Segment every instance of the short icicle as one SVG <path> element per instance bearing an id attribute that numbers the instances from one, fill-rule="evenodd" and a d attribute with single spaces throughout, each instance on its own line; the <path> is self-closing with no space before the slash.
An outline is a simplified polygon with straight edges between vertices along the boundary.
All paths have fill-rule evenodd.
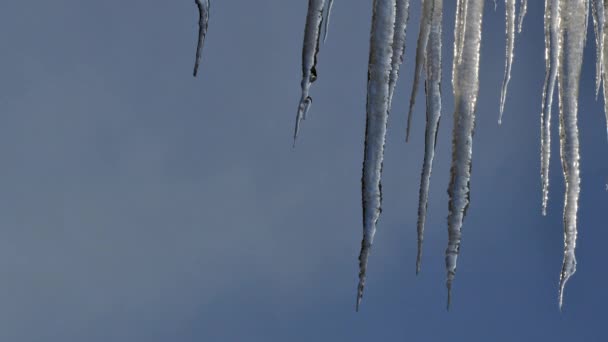
<path id="1" fill-rule="evenodd" d="M 310 88 L 312 84 L 317 79 L 317 72 L 316 68 L 317 62 L 317 56 L 319 49 L 319 44 L 321 29 L 323 18 L 325 0 L 309 0 L 305 29 L 302 56 L 302 79 L 301 84 L 302 92 L 300 101 L 298 107 L 294 133 L 294 147 L 299 131 L 301 121 L 305 119 L 308 110 L 312 102 L 312 99 L 309 94 Z"/>
<path id="2" fill-rule="evenodd" d="M 527 0 L 521 0 L 520 7 L 520 9 L 518 21 L 518 33 L 521 33 L 523 29 L 523 22 L 527 13 Z"/>
<path id="3" fill-rule="evenodd" d="M 608 139 L 608 90 L 606 86 L 606 80 L 608 76 L 608 11 L 606 11 L 604 5 L 604 18 L 602 22 L 602 58 L 602 74 L 604 93 L 604 114 L 606 117 L 606 136 Z"/>
<path id="4" fill-rule="evenodd" d="M 209 13 L 209 9 L 210 5 L 209 0 L 195 0 L 198 9 L 199 15 L 199 25 L 198 36 L 193 76 L 196 77 L 198 73 L 199 68 L 202 55 L 202 51 L 208 27 Z"/>
<path id="5" fill-rule="evenodd" d="M 324 29 L 324 33 L 323 42 L 325 43 L 327 39 L 328 35 L 330 19 L 331 17 L 331 13 L 333 8 L 333 4 L 334 0 L 329 0 L 327 7 L 325 19 Z"/>
<path id="6" fill-rule="evenodd" d="M 389 80 L 391 69 L 392 53 L 396 12 L 396 0 L 373 0 L 373 13 L 370 42 L 370 50 L 368 72 L 365 139 L 362 184 L 363 232 L 361 251 L 359 257 L 359 282 L 357 290 L 356 310 L 358 311 L 364 291 L 368 260 L 381 210 L 382 195 L 381 182 L 384 148 L 389 110 Z"/>
<path id="7" fill-rule="evenodd" d="M 596 99 L 598 96 L 602 81 L 603 75 L 603 46 L 604 16 L 604 5 L 603 0 L 592 0 L 592 14 L 593 20 L 595 41 L 596 53 L 596 74 L 595 83 Z"/>

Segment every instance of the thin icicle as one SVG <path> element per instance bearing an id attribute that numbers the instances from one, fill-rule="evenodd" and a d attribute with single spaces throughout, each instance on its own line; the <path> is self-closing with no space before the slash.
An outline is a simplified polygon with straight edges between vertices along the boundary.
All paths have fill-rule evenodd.
<path id="1" fill-rule="evenodd" d="M 367 264 L 376 229 L 376 225 L 381 212 L 382 195 L 381 190 L 381 178 L 386 131 L 389 109 L 389 81 L 393 51 L 392 46 L 394 38 L 394 32 L 396 12 L 396 0 L 373 0 L 373 13 L 370 42 L 370 49 L 368 73 L 365 143 L 362 182 L 363 236 L 361 250 L 359 257 L 359 282 L 357 292 L 356 310 L 358 311 L 363 294 L 365 284 Z"/>
<path id="2" fill-rule="evenodd" d="M 457 62 L 460 63 L 462 62 L 462 52 L 464 43 L 464 39 L 466 34 L 467 28 L 467 20 L 466 13 L 468 13 L 468 9 L 469 0 L 463 0 L 462 3 L 462 7 L 460 10 L 460 15 L 461 17 L 460 21 L 461 29 L 459 32 L 458 38 L 459 50 L 458 48 L 459 53 L 457 57 Z"/>
<path id="3" fill-rule="evenodd" d="M 417 95 L 418 84 L 422 73 L 428 40 L 430 28 L 432 5 L 432 0 L 422 0 L 422 14 L 420 24 L 420 29 L 417 43 L 415 67 L 415 71 L 408 112 L 406 134 L 406 142 L 409 141 L 411 121 L 413 108 L 415 103 L 415 99 Z"/>
<path id="4" fill-rule="evenodd" d="M 403 61 L 406 41 L 407 27 L 409 19 L 409 10 L 410 0 L 396 0 L 396 11 L 395 28 L 393 44 L 393 51 L 391 71 L 389 83 L 389 112 L 392 105 L 392 99 L 397 80 L 398 80 L 400 67 Z"/>
<path id="5" fill-rule="evenodd" d="M 550 148 L 551 144 L 551 115 L 554 91 L 559 65 L 559 56 L 561 52 L 561 47 L 559 40 L 560 25 L 561 25 L 559 0 L 545 0 L 544 30 L 545 34 L 545 79 L 543 87 L 541 117 L 541 172 L 542 194 L 542 215 L 546 217 L 548 203 L 549 185 L 549 169 L 551 152 Z"/>
<path id="6" fill-rule="evenodd" d="M 564 8 L 560 10 L 562 23 L 561 42 L 563 51 L 560 55 L 559 74 L 560 134 L 560 150 L 563 171 L 565 179 L 564 226 L 564 259 L 560 278 L 559 297 L 559 307 L 562 308 L 564 288 L 567 281 L 576 272 L 576 263 L 575 252 L 577 233 L 577 213 L 580 189 L 579 150 L 579 139 L 577 123 L 579 86 L 582 64 L 588 14 L 588 0 L 562 0 Z"/>
<path id="7" fill-rule="evenodd" d="M 604 5 L 604 15 L 602 28 L 602 75 L 604 87 L 604 115 L 606 115 L 606 137 L 608 137 L 608 90 L 606 86 L 606 80 L 608 76 L 608 11 L 605 10 L 605 3 Z"/>
<path id="8" fill-rule="evenodd" d="M 460 26 L 457 19 L 455 27 L 459 30 L 466 30 L 464 35 L 461 53 L 462 62 L 457 64 L 453 76 L 453 87 L 455 103 L 451 179 L 448 190 L 449 198 L 448 230 L 449 234 L 448 246 L 446 250 L 447 285 L 448 293 L 448 310 L 451 302 L 451 288 L 455 274 L 461 239 L 461 230 L 463 222 L 469 203 L 472 150 L 476 105 L 479 87 L 479 69 L 481 33 L 483 9 L 485 0 L 468 0 L 464 10 L 465 26 Z M 455 31 L 455 35 L 459 36 L 463 33 Z"/>
<path id="9" fill-rule="evenodd" d="M 420 187 L 417 228 L 418 238 L 418 248 L 416 264 L 416 273 L 418 274 L 421 268 L 422 248 L 424 231 L 429 193 L 430 180 L 438 130 L 441 114 L 441 108 L 442 104 L 441 97 L 442 59 L 441 48 L 442 50 L 442 30 L 443 8 L 443 0 L 430 0 L 433 2 L 430 23 L 430 30 L 425 61 L 427 77 L 425 84 L 426 96 L 426 107 L 425 152 Z"/>
<path id="10" fill-rule="evenodd" d="M 455 22 L 454 33 L 454 53 L 452 61 L 452 85 L 454 81 L 454 77 L 455 69 L 456 65 L 460 63 L 461 39 L 462 34 L 464 31 L 463 26 L 464 22 L 463 13 L 466 0 L 456 0 Z"/>
<path id="11" fill-rule="evenodd" d="M 523 28 L 523 22 L 525 17 L 527 13 L 527 0 L 521 0 L 520 7 L 520 9 L 518 21 L 518 33 L 521 33 Z"/>
<path id="12" fill-rule="evenodd" d="M 595 37 L 596 57 L 596 77 L 595 81 L 596 99 L 598 96 L 602 81 L 603 67 L 602 60 L 603 62 L 603 43 L 604 19 L 604 5 L 603 0 L 592 0 L 592 11 L 594 30 Z"/>
<path id="13" fill-rule="evenodd" d="M 301 121 L 306 118 L 307 112 L 312 102 L 312 99 L 309 94 L 310 88 L 312 84 L 317 78 L 316 63 L 317 65 L 317 56 L 319 49 L 319 43 L 325 0 L 309 0 L 302 55 L 302 71 L 303 75 L 301 83 L 302 93 L 298 109 L 294 133 L 294 146 L 298 135 Z"/>
<path id="14" fill-rule="evenodd" d="M 193 74 L 194 78 L 197 76 L 202 54 L 202 50 L 203 48 L 208 26 L 209 14 L 209 10 L 210 4 L 209 0 L 194 0 L 198 8 L 199 16 L 199 27 L 197 44 L 194 69 Z"/>
<path id="15" fill-rule="evenodd" d="M 327 8 L 325 19 L 324 32 L 324 36 L 323 40 L 324 44 L 327 39 L 329 27 L 330 17 L 331 17 L 331 13 L 333 6 L 333 1 L 335 0 L 329 0 L 329 2 Z"/>
<path id="16" fill-rule="evenodd" d="M 502 83 L 500 103 L 500 110 L 498 123 L 501 124 L 508 87 L 510 79 L 514 52 L 516 10 L 516 0 L 505 0 L 506 31 L 506 40 L 505 63 L 504 77 Z"/>

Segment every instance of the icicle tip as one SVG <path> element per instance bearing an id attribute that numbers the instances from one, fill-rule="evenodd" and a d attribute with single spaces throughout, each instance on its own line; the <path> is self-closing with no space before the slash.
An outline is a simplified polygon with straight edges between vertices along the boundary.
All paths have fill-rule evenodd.
<path id="1" fill-rule="evenodd" d="M 558 297 L 559 309 L 561 313 L 563 310 L 563 300 L 565 288 L 566 284 L 570 278 L 576 271 L 576 260 L 573 254 L 569 258 L 565 258 L 561 273 Z"/>
<path id="2" fill-rule="evenodd" d="M 452 286 L 451 281 L 448 281 L 447 284 L 447 302 L 446 309 L 449 313 L 451 307 L 452 295 Z"/>
<path id="3" fill-rule="evenodd" d="M 293 146 L 291 147 L 295 148 L 297 138 L 299 133 L 301 121 L 305 120 L 308 111 L 312 102 L 312 97 L 308 96 L 303 99 L 300 102 L 298 109 L 295 126 L 293 138 Z"/>

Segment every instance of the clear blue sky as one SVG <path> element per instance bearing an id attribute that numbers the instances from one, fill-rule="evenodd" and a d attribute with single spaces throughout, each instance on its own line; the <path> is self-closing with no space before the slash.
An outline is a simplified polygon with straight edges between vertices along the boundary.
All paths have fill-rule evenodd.
<path id="1" fill-rule="evenodd" d="M 405 63 L 390 118 L 383 182 L 384 208 L 370 261 L 368 282 L 361 312 L 354 313 L 357 265 L 361 236 L 360 182 L 364 131 L 366 78 L 372 1 L 336 1 L 329 38 L 319 54 L 319 77 L 312 90 L 314 101 L 295 150 L 290 145 L 299 94 L 301 49 L 307 0 L 214 1 L 199 79 L 191 78 L 198 20 L 194 1 L 149 1 L 5 0 L 0 3 L 0 251 L 0 340 L 13 342 L 82 341 L 92 342 L 243 341 L 434 341 L 452 337 L 458 341 L 605 341 L 608 303 L 605 248 L 608 163 L 603 101 L 594 101 L 594 47 L 592 35 L 587 44 L 580 100 L 582 175 L 577 273 L 568 284 L 563 314 L 557 310 L 557 289 L 563 249 L 563 186 L 557 139 L 557 106 L 554 111 L 549 216 L 540 216 L 539 126 L 540 98 L 544 73 L 542 1 L 530 1 L 523 35 L 517 37 L 515 62 L 502 128 L 497 125 L 500 86 L 504 64 L 504 6 L 494 12 L 491 0 L 486 5 L 481 64 L 481 85 L 474 150 L 471 204 L 466 221 L 451 313 L 446 312 L 444 253 L 447 238 L 447 188 L 451 150 L 452 102 L 450 79 L 454 12 L 452 1 L 446 1 L 443 87 L 444 107 L 432 180 L 422 274 L 415 277 L 416 213 L 423 150 L 424 100 L 418 97 L 411 143 L 404 144 L 405 116 L 411 88 L 415 39 L 418 33 L 419 1 L 413 1 Z"/>

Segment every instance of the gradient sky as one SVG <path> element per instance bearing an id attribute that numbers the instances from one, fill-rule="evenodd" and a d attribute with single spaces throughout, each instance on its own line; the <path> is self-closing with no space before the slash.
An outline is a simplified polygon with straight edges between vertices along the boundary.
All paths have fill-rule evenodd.
<path id="1" fill-rule="evenodd" d="M 540 98 L 544 74 L 542 1 L 530 1 L 523 34 L 517 37 L 514 68 L 502 127 L 497 126 L 500 86 L 504 65 L 504 8 L 501 2 L 496 13 L 490 0 L 486 4 L 481 64 L 481 86 L 474 148 L 471 204 L 466 219 L 451 312 L 446 312 L 444 258 L 453 106 L 450 83 L 454 2 L 446 0 L 443 89 L 444 109 L 432 179 L 422 273 L 415 277 L 416 213 L 423 150 L 424 99 L 418 96 L 411 142 L 404 144 L 406 107 L 409 99 L 420 8 L 413 0 L 406 56 L 390 119 L 383 178 L 384 207 L 370 261 L 368 282 L 360 313 L 354 311 L 361 234 L 360 183 L 364 132 L 366 78 L 372 1 L 336 1 L 329 38 L 319 54 L 318 79 L 311 90 L 314 101 L 295 150 L 290 145 L 299 92 L 302 37 L 307 0 L 214 1 L 199 79 L 192 78 L 198 15 L 193 1 L 157 1 L 4 0 L 0 2 L 0 166 L 0 342 L 78 341 L 97 342 L 334 341 L 434 341 L 450 338 L 461 341 L 605 341 L 608 303 L 605 247 L 608 162 L 603 101 L 594 101 L 594 47 L 592 35 L 587 44 L 580 99 L 582 174 L 577 272 L 566 288 L 564 312 L 557 310 L 557 289 L 563 249 L 562 205 L 564 188 L 558 149 L 557 118 L 554 114 L 549 216 L 540 216 L 539 126 Z"/>

